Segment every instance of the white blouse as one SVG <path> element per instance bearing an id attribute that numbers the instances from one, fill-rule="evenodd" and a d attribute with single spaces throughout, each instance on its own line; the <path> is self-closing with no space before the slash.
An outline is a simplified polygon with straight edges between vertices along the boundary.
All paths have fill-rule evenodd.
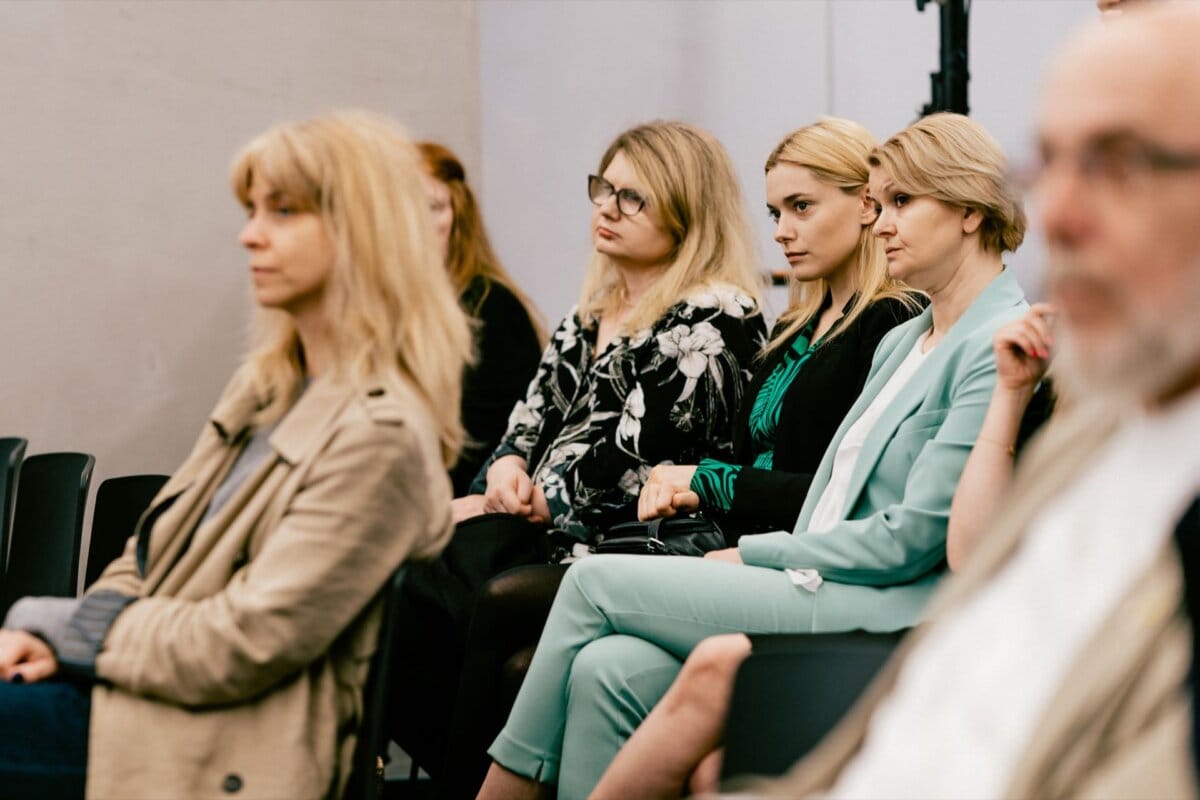
<path id="1" fill-rule="evenodd" d="M 846 432 L 839 445 L 835 456 L 830 479 L 821 496 L 808 525 L 808 533 L 826 533 L 844 519 L 844 512 L 851 479 L 864 442 L 886 409 L 925 361 L 929 353 L 922 350 L 929 335 L 927 331 L 917 339 L 913 348 L 870 404 Z"/>

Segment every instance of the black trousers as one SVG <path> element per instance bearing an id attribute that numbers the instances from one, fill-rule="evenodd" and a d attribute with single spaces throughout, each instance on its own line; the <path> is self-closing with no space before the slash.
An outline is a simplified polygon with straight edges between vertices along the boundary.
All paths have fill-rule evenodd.
<path id="1" fill-rule="evenodd" d="M 388 709 L 388 734 L 435 780 L 446 776 L 444 765 L 470 628 L 479 595 L 490 580 L 513 567 L 544 564 L 550 555 L 545 528 L 507 514 L 486 514 L 460 523 L 449 545 L 437 559 L 411 565 L 404 581 L 396 632 L 396 653 Z"/>
<path id="2" fill-rule="evenodd" d="M 506 722 L 549 614 L 554 597 L 569 565 L 554 564 L 519 567 L 506 571 L 488 582 L 480 594 L 469 631 L 463 665 L 451 722 L 451 728 L 443 770 L 438 781 L 438 796 L 444 800 L 475 797 L 482 783 L 490 762 L 486 751 Z"/>
<path id="3" fill-rule="evenodd" d="M 1195 764 L 1200 765 L 1200 628 L 1200 496 L 1192 502 L 1174 531 L 1175 542 L 1179 552 L 1185 584 L 1185 604 L 1193 626 L 1193 658 L 1189 682 L 1193 698 L 1192 711 L 1192 751 Z"/>
<path id="4" fill-rule="evenodd" d="M 0 746 L 0 800 L 82 800 L 85 788 L 90 710 L 91 687 L 51 680 L 23 686 L 0 681 Z"/>

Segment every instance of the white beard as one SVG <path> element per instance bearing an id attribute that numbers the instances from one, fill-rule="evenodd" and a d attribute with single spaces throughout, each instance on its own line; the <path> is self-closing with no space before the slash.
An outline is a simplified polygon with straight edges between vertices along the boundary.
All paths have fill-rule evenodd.
<path id="1" fill-rule="evenodd" d="M 1189 272 L 1187 281 L 1154 309 L 1146 309 L 1124 304 L 1122 330 L 1103 341 L 1092 340 L 1083 345 L 1065 318 L 1056 333 L 1055 374 L 1065 396 L 1081 401 L 1094 400 L 1123 404 L 1140 403 L 1159 397 L 1200 366 L 1200 261 Z M 1069 260 L 1061 260 L 1050 268 L 1051 294 L 1058 273 L 1071 271 Z"/>

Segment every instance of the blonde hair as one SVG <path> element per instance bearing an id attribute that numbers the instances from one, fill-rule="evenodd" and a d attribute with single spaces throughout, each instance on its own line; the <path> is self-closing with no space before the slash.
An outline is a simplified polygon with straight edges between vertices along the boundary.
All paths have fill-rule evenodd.
<path id="1" fill-rule="evenodd" d="M 756 248 L 735 173 L 725 149 L 711 134 L 683 122 L 655 121 L 627 130 L 612 142 L 601 158 L 598 173 L 604 172 L 618 152 L 623 153 L 643 185 L 647 207 L 653 207 L 674 244 L 667 270 L 635 305 L 622 325 L 626 332 L 649 328 L 665 311 L 694 292 L 715 284 L 733 285 L 759 304 Z M 613 262 L 602 253 L 594 253 L 588 266 L 579 305 L 581 319 L 592 320 L 617 311 L 625 300 L 624 287 Z"/>
<path id="2" fill-rule="evenodd" d="M 283 193 L 297 210 L 319 215 L 336 253 L 324 300 L 332 352 L 330 372 L 334 379 L 366 391 L 383 384 L 414 389 L 424 401 L 436 427 L 446 465 L 454 462 L 464 438 L 459 407 L 463 367 L 471 360 L 471 333 L 438 253 L 421 178 L 422 167 L 416 149 L 392 120 L 363 112 L 343 112 L 274 127 L 250 142 L 235 158 L 231 171 L 232 191 L 244 205 L 255 178 Z M 253 321 L 253 345 L 245 360 L 268 404 L 259 415 L 262 420 L 279 418 L 299 389 L 304 376 L 302 345 L 291 317 L 280 311 L 260 308 Z"/>
<path id="3" fill-rule="evenodd" d="M 956 206 L 980 211 L 984 218 L 980 229 L 980 241 L 985 250 L 996 253 L 1015 251 L 1023 241 L 1027 220 L 1019 194 L 1010 179 L 1007 160 L 997 141 L 977 122 L 961 114 L 937 113 L 926 117 L 894 135 L 870 154 L 870 165 L 886 170 L 898 191 L 920 196 L 928 196 Z"/>
<path id="4" fill-rule="evenodd" d="M 547 334 L 540 315 L 532 302 L 506 271 L 492 247 L 478 204 L 468 183 L 462 163 L 450 149 L 436 142 L 423 141 L 416 144 L 428 174 L 448 188 L 453 216 L 446 255 L 446 267 L 460 297 L 476 278 L 482 278 L 485 286 L 474 307 L 465 310 L 476 316 L 492 285 L 499 284 L 513 294 L 524 309 L 541 345 L 546 344 Z"/>
<path id="5" fill-rule="evenodd" d="M 877 144 L 871 134 L 859 123 L 837 118 L 826 118 L 788 134 L 767 157 L 764 171 L 769 172 L 782 162 L 808 169 L 822 182 L 852 195 L 860 193 L 868 182 L 869 170 L 867 158 Z M 886 258 L 881 244 L 868 223 L 862 227 L 854 255 L 853 275 L 856 295 L 849 309 L 825 336 L 825 342 L 842 332 L 873 303 L 883 298 L 895 298 L 917 309 L 918 305 L 907 286 L 888 275 Z M 790 282 L 790 301 L 788 309 L 780 316 L 778 332 L 767 345 L 764 354 L 780 346 L 804 326 L 819 310 L 829 289 L 829 282 L 823 278 L 803 282 L 792 278 Z"/>

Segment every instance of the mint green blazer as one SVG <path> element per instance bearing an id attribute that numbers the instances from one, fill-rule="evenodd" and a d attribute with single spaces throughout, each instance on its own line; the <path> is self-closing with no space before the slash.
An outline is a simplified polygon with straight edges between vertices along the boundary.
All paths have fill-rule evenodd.
<path id="1" fill-rule="evenodd" d="M 826 583 L 816 592 L 822 614 L 814 622 L 815 630 L 888 629 L 917 623 L 922 607 L 945 568 L 945 538 L 953 493 L 983 421 L 996 379 L 992 340 L 996 329 L 1028 310 L 1022 289 L 1007 268 L 986 287 L 905 385 L 868 434 L 853 472 L 841 523 L 821 534 L 806 529 L 830 477 L 835 454 L 846 432 L 870 404 L 933 321 L 931 309 L 892 330 L 878 345 L 864 390 L 836 432 L 816 472 L 794 531 L 742 536 L 738 551 L 746 564 L 777 569 L 804 568 L 819 570 Z"/>

